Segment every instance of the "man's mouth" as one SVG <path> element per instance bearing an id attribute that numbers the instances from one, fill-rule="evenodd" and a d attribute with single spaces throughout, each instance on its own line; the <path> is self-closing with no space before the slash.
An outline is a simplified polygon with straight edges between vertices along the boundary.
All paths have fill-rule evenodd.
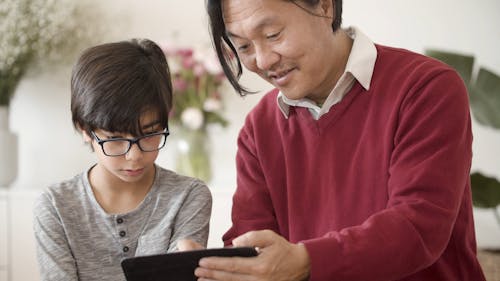
<path id="1" fill-rule="evenodd" d="M 274 72 L 268 73 L 268 77 L 274 80 L 277 79 L 279 79 L 285 76 L 293 70 L 295 68 L 291 68 L 284 71 L 276 72 Z"/>
<path id="2" fill-rule="evenodd" d="M 291 80 L 291 76 L 290 73 L 297 69 L 295 68 L 288 68 L 288 69 L 281 71 L 268 72 L 268 77 L 271 82 L 276 86 L 279 87 L 283 87 L 287 85 Z"/>

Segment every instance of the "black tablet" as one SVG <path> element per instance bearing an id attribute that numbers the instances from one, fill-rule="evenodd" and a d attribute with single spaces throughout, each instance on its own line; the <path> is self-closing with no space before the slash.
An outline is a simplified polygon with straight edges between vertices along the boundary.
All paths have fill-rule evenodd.
<path id="1" fill-rule="evenodd" d="M 257 256 L 257 252 L 255 248 L 247 247 L 234 247 L 232 248 L 218 248 L 178 252 L 156 255 L 136 257 L 124 259 L 121 263 L 127 281 L 196 281 L 197 277 L 194 275 L 194 271 L 198 265 L 199 260 L 204 257 L 214 256 L 225 257 L 231 257 L 235 256 L 244 257 L 248 257 Z"/>

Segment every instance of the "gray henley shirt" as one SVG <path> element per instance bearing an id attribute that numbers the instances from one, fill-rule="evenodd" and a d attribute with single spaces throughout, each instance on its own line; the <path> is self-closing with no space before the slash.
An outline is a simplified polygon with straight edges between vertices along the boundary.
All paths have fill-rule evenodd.
<path id="1" fill-rule="evenodd" d="M 210 191 L 202 181 L 177 174 L 157 166 L 153 186 L 141 204 L 133 211 L 122 214 L 107 214 L 96 201 L 88 179 L 88 170 L 67 181 L 51 186 L 40 195 L 34 206 L 34 228 L 37 250 L 37 256 L 42 280 L 65 281 L 125 280 L 120 264 L 123 259 L 136 256 L 158 254 L 176 251 L 176 244 L 179 239 L 188 238 L 206 246 L 208 235 L 212 201 Z"/>

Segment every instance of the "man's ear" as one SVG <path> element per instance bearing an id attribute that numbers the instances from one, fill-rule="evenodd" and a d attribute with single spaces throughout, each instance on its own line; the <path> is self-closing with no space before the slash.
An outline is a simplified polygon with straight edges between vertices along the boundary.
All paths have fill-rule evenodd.
<path id="1" fill-rule="evenodd" d="M 322 15 L 334 19 L 335 15 L 334 10 L 334 0 L 320 0 L 321 10 Z"/>

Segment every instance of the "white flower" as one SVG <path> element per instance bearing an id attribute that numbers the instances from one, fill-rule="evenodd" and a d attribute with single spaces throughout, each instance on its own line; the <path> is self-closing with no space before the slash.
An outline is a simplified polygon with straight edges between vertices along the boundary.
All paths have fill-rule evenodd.
<path id="1" fill-rule="evenodd" d="M 189 129 L 194 130 L 200 129 L 203 124 L 204 120 L 203 114 L 199 108 L 193 107 L 188 107 L 182 112 L 181 117 L 181 121 L 183 125 Z"/>
<path id="2" fill-rule="evenodd" d="M 212 56 L 208 57 L 207 56 L 205 60 L 204 61 L 205 68 L 206 68 L 208 72 L 214 75 L 217 75 L 222 73 L 223 71 L 219 61 L 216 57 Z"/>
<path id="3" fill-rule="evenodd" d="M 169 68 L 171 74 L 177 74 L 181 72 L 182 71 L 182 67 L 178 61 L 174 59 L 168 59 L 167 57 L 167 61 Z"/>
<path id="4" fill-rule="evenodd" d="M 207 98 L 204 103 L 203 105 L 203 109 L 208 112 L 214 112 L 218 111 L 222 109 L 222 104 L 220 100 L 213 98 Z"/>
<path id="5" fill-rule="evenodd" d="M 87 16 L 97 14 L 91 3 L 86 0 L 84 5 L 80 1 L 66 0 L 0 0 L 0 74 L 0 85 L 7 84 L 14 84 L 21 78 L 11 74 L 23 74 L 32 67 L 45 67 L 49 65 L 56 66 L 66 58 L 70 58 L 73 51 L 85 46 L 94 35 L 95 28 L 87 26 L 82 27 L 82 23 L 92 22 Z M 16 88 L 11 88 L 0 93 L 0 100 L 7 103 Z"/>
<path id="6" fill-rule="evenodd" d="M 194 53 L 194 57 L 197 61 L 201 62 L 204 67 L 207 71 L 209 73 L 213 75 L 217 75 L 221 74 L 223 70 L 217 57 L 213 51 L 212 52 L 210 48 L 205 48 L 201 49 L 196 49 Z"/>

